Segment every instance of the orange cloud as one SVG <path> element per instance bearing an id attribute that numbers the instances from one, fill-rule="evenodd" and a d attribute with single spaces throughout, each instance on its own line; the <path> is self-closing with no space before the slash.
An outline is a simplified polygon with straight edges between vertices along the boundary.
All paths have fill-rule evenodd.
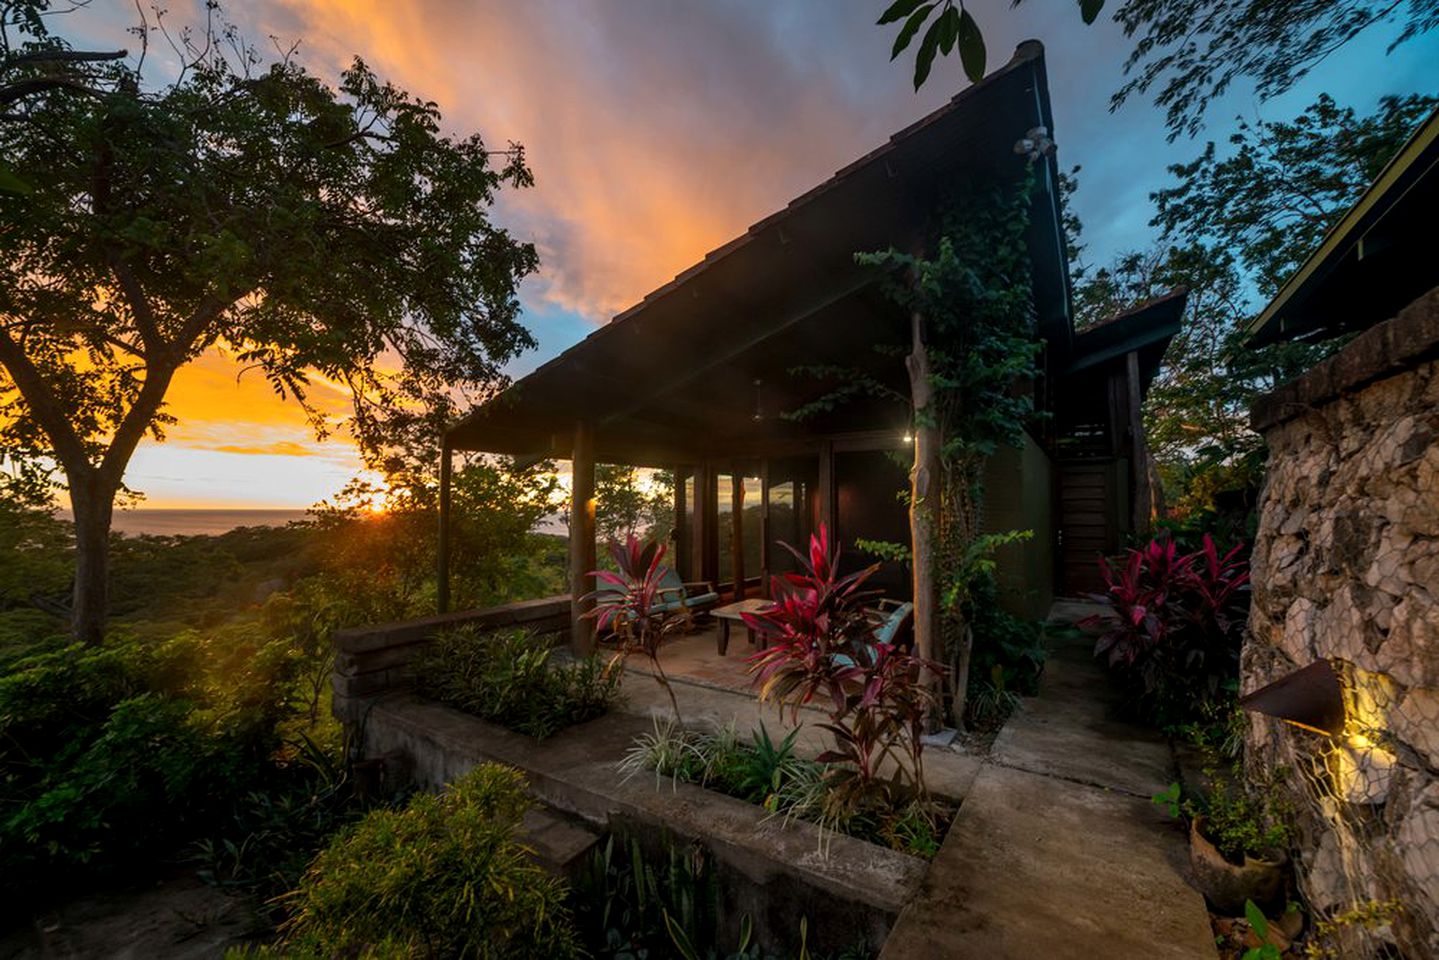
<path id="1" fill-rule="evenodd" d="M 251 11 L 260 29 L 284 38 L 303 38 L 302 58 L 321 75 L 332 76 L 358 50 L 380 74 L 440 104 L 449 127 L 458 132 L 479 131 L 497 147 L 512 139 L 523 143 L 538 183 L 534 189 L 503 195 L 498 214 L 517 235 L 535 240 L 544 261 L 529 295 L 602 322 L 700 258 L 954 92 L 940 75 L 919 98 L 899 83 L 886 92 L 895 109 L 865 109 L 870 92 L 845 86 L 843 38 L 882 65 L 884 37 L 872 28 L 872 10 L 787 24 L 762 5 L 666 4 L 661 18 L 653 5 L 634 3 L 480 3 L 452 0 L 397 4 L 386 0 L 282 0 Z M 854 36 L 835 36 L 836 25 Z"/>
<path id="2" fill-rule="evenodd" d="M 247 455 L 260 455 L 306 457 L 321 455 L 318 451 L 304 445 L 290 441 L 283 441 L 255 444 L 223 444 L 209 448 L 217 452 Z"/>

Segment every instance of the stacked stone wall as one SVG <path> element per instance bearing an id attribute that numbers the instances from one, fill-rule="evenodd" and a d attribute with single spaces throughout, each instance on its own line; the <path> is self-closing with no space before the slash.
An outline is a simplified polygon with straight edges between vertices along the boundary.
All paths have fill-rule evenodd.
<path id="1" fill-rule="evenodd" d="M 1269 445 L 1269 463 L 1253 560 L 1254 600 L 1243 660 L 1242 689 L 1246 693 L 1321 658 L 1333 661 L 1344 681 L 1347 706 L 1345 733 L 1331 738 L 1257 715 L 1251 723 L 1248 762 L 1281 771 L 1300 828 L 1296 848 L 1300 886 L 1321 916 L 1341 917 L 1358 907 L 1378 914 L 1367 923 L 1351 922 L 1344 949 L 1377 956 L 1389 943 L 1410 956 L 1439 957 L 1439 600 L 1439 294 L 1436 289 L 1389 321 L 1367 331 L 1325 363 L 1256 404 L 1252 420 Z"/>

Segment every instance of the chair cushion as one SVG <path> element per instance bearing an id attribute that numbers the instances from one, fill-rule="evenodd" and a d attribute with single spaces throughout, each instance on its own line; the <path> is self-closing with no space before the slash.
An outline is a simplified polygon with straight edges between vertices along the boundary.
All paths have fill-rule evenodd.
<path id="1" fill-rule="evenodd" d="M 877 642 L 888 644 L 893 644 L 901 628 L 914 609 L 912 602 L 904 602 L 894 609 L 874 632 L 874 637 Z"/>
<path id="2" fill-rule="evenodd" d="M 708 592 L 684 598 L 682 602 L 685 606 L 692 607 L 705 605 L 720 600 L 718 592 L 711 591 Z"/>

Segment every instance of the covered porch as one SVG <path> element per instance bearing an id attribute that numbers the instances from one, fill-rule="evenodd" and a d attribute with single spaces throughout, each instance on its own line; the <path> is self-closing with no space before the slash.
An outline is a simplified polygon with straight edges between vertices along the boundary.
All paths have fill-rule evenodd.
<path id="1" fill-rule="evenodd" d="M 957 183 L 1015 183 L 1029 168 L 1015 146 L 1037 127 L 1052 129 L 1041 46 L 1023 44 L 1008 65 L 722 247 L 450 428 L 444 437 L 439 605 L 448 606 L 448 479 L 455 450 L 505 454 L 527 460 L 566 459 L 572 467 L 569 570 L 572 646 L 583 653 L 596 642 L 581 598 L 592 590 L 596 564 L 594 472 L 597 462 L 668 469 L 676 475 L 672 562 L 684 580 L 712 583 L 724 603 L 762 594 L 771 576 L 784 571 L 791 559 L 778 542 L 801 544 L 822 523 L 850 550 L 859 539 L 909 542 L 909 523 L 903 500 L 910 454 L 909 383 L 902 357 L 912 321 L 885 294 L 886 277 L 854 262 L 857 251 L 926 251 L 938 207 Z M 1056 356 L 1068 352 L 1071 336 L 1055 160 L 1045 156 L 1034 166 L 1036 181 L 1027 240 L 1033 264 L 1035 326 Z M 896 600 L 909 595 L 909 574 L 900 564 L 887 564 L 875 583 Z M 1045 409 L 1048 387 L 1040 382 L 1028 385 Z"/>

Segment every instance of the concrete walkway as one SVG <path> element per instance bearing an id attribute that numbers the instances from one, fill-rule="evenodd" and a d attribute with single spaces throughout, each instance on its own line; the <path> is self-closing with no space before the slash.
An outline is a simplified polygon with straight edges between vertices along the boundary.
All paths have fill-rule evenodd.
<path id="1" fill-rule="evenodd" d="M 1076 638 L 1057 641 L 1050 654 L 1039 695 L 1018 709 L 996 739 L 989 759 L 979 767 L 958 815 L 916 896 L 901 914 L 881 954 L 882 960 L 965 958 L 1036 960 L 1040 958 L 1214 958 L 1216 951 L 1203 898 L 1186 882 L 1187 847 L 1183 833 L 1148 799 L 1171 783 L 1173 762 L 1167 744 L 1158 734 L 1114 720 L 1115 702 L 1107 677 L 1091 656 L 1092 640 Z M 1085 612 L 1071 605 L 1055 609 L 1060 620 Z"/>

